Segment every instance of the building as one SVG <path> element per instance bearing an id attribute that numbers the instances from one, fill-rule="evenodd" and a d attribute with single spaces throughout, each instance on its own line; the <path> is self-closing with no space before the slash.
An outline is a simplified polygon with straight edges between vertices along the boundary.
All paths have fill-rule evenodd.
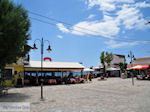
<path id="1" fill-rule="evenodd" d="M 115 68 L 119 68 L 118 64 L 121 63 L 125 63 L 126 62 L 125 55 L 115 54 L 113 54 L 113 59 L 110 64 L 111 67 Z"/>
<path id="2" fill-rule="evenodd" d="M 63 72 L 70 71 L 68 72 L 75 71 L 83 71 L 84 67 L 84 66 L 79 63 L 75 62 L 43 62 L 43 67 L 42 71 L 45 72 Z M 30 61 L 28 65 L 24 65 L 24 71 L 27 72 L 40 72 L 41 70 L 41 61 Z"/>
<path id="3" fill-rule="evenodd" d="M 10 86 L 13 84 L 13 85 L 17 85 L 17 80 L 19 76 L 22 77 L 23 83 L 24 85 L 25 76 L 27 75 L 33 77 L 31 76 L 35 76 L 35 74 L 39 74 L 41 77 L 41 61 L 29 61 L 28 57 L 26 60 L 26 57 L 24 61 L 24 59 L 20 59 L 17 61 L 18 62 L 10 65 L 7 65 L 5 68 L 5 85 Z M 82 64 L 75 62 L 43 62 L 42 72 L 43 74 L 54 75 L 62 77 L 71 72 L 80 72 L 81 76 L 83 73 L 84 66 Z"/>
<path id="4" fill-rule="evenodd" d="M 132 65 L 150 65 L 150 57 L 144 57 L 142 58 L 137 58 L 134 60 L 133 61 Z"/>

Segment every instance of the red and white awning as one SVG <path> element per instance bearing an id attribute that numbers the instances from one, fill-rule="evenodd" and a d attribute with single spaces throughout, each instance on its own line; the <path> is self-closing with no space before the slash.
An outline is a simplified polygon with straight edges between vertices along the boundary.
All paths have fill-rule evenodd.
<path id="1" fill-rule="evenodd" d="M 127 69 L 129 69 L 129 70 L 133 69 L 138 70 L 144 70 L 148 68 L 150 66 L 148 65 L 136 65 Z"/>

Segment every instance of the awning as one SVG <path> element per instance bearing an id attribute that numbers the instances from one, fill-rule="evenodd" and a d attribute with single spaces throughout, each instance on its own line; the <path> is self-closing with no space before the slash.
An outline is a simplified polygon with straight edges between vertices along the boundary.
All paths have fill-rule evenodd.
<path id="1" fill-rule="evenodd" d="M 43 69 L 42 70 L 45 71 L 80 71 L 84 69 L 84 66 L 81 64 L 77 62 L 43 62 Z M 24 66 L 25 71 L 41 71 L 41 65 L 41 61 L 30 61 L 29 64 Z"/>
<path id="2" fill-rule="evenodd" d="M 110 67 L 112 68 L 107 68 L 106 71 L 112 71 L 121 70 L 116 68 Z"/>
<path id="3" fill-rule="evenodd" d="M 93 72 L 95 70 L 87 68 L 82 71 L 89 72 Z"/>
<path id="4" fill-rule="evenodd" d="M 148 68 L 150 66 L 148 65 L 136 65 L 127 69 L 129 69 L 129 70 L 133 69 L 138 70 L 144 70 Z"/>

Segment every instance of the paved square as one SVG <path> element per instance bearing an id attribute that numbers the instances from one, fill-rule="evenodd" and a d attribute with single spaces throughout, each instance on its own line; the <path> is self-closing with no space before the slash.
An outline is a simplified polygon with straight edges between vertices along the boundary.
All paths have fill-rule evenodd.
<path id="1" fill-rule="evenodd" d="M 98 79 L 94 79 L 93 81 L 89 83 L 79 84 L 66 85 L 62 85 L 44 86 L 44 96 L 45 100 L 44 101 L 40 101 L 40 86 L 36 87 L 35 87 L 13 88 L 9 90 L 9 94 L 5 96 L 0 97 L 0 101 L 3 102 L 30 102 L 31 104 L 31 112 L 149 112 L 150 110 L 150 81 L 143 81 L 135 80 L 135 86 L 132 86 L 131 79 L 110 78 L 105 81 L 98 81 Z"/>

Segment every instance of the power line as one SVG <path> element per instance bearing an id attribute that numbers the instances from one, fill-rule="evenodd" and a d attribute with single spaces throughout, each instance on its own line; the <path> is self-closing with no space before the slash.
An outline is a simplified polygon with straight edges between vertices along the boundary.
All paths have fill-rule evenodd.
<path id="1" fill-rule="evenodd" d="M 31 17 L 28 17 L 32 19 L 43 23 L 52 25 L 56 27 L 56 24 L 54 23 L 43 21 L 43 20 Z M 73 31 L 79 32 L 85 34 L 92 35 L 90 34 L 89 33 L 77 30 L 75 30 Z M 67 29 L 72 30 L 70 28 Z M 104 39 L 108 39 L 110 38 L 106 38 Z M 60 26 L 61 27 L 63 28 L 64 27 Z M 96 36 L 95 35 L 95 37 L 96 37 Z M 99 37 L 98 36 L 98 38 L 99 38 Z"/>
<path id="2" fill-rule="evenodd" d="M 27 11 L 30 13 L 34 15 L 48 19 L 52 21 L 55 21 L 56 22 L 65 24 L 69 26 L 73 26 L 74 25 L 60 20 L 59 20 L 49 17 L 42 15 L 31 11 Z M 93 30 L 89 30 L 89 29 L 77 26 L 74 27 L 84 30 L 89 31 L 92 33 L 96 33 L 100 35 L 100 32 L 95 31 Z M 138 40 L 132 39 L 128 39 L 128 40 L 135 41 L 140 41 Z M 103 37 L 99 37 L 102 38 L 109 39 L 111 38 Z M 150 40 L 142 40 L 145 41 L 150 41 Z M 83 33 L 80 31 L 76 31 L 78 32 Z M 77 30 L 73 30 L 75 31 Z M 124 39 L 123 37 L 122 39 Z M 69 29 L 70 29 L 70 28 L 69 27 Z M 87 32 L 86 33 L 87 35 Z M 85 34 L 85 33 L 84 32 L 84 34 Z M 91 35 L 91 34 L 90 33 L 90 35 Z M 104 33 L 104 35 L 105 35 L 105 34 Z"/>
<path id="3" fill-rule="evenodd" d="M 56 24 L 54 23 L 43 21 L 43 20 L 31 17 L 28 18 L 30 18 L 37 21 L 47 24 L 52 25 L 56 27 Z M 93 36 L 90 34 L 86 32 L 84 32 L 77 30 L 73 30 L 84 34 L 87 34 L 91 36 L 89 37 L 95 37 L 99 38 L 101 37 Z M 133 42 L 130 40 L 126 40 L 116 39 L 111 39 L 116 41 L 126 42 L 124 41 L 129 42 Z M 110 38 L 104 38 L 107 39 L 111 40 Z M 150 41 L 146 41 L 149 42 L 150 42 Z M 60 27 L 61 27 L 61 26 L 60 25 Z M 71 29 L 70 28 L 70 30 L 71 30 Z"/>

